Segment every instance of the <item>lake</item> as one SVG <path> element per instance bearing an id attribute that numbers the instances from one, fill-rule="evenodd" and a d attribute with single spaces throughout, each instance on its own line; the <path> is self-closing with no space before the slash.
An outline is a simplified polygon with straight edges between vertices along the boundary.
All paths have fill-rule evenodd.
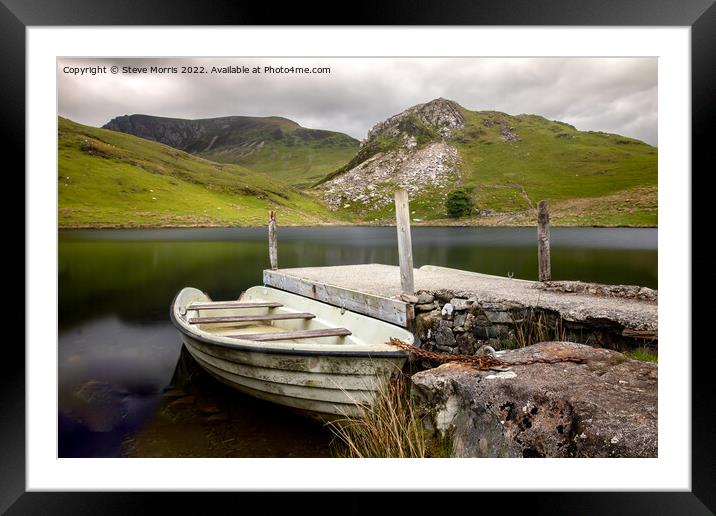
<path id="1" fill-rule="evenodd" d="M 63 230 L 59 232 L 59 344 L 58 355 L 59 395 L 59 456 L 64 457 L 115 457 L 122 456 L 181 457 L 329 457 L 331 434 L 323 426 L 273 405 L 248 398 L 216 382 L 201 371 L 182 348 L 180 337 L 169 321 L 169 306 L 175 294 L 186 285 L 200 288 L 216 300 L 237 298 L 243 289 L 262 283 L 262 270 L 268 267 L 267 232 L 265 228 L 201 228 L 193 229 L 101 230 Z M 657 287 L 657 229 L 609 228 L 551 228 L 552 278 Z M 537 279 L 536 228 L 461 228 L 413 227 L 412 234 L 415 267 L 431 264 L 517 278 Z M 372 263 L 398 264 L 396 228 L 358 227 L 278 228 L 279 267 L 315 266 Z"/>

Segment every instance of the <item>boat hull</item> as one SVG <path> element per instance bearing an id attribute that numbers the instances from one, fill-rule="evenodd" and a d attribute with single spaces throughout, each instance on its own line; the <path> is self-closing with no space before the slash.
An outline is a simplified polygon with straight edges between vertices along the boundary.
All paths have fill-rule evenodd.
<path id="1" fill-rule="evenodd" d="M 353 318 L 344 318 L 343 322 L 384 325 L 377 329 L 371 328 L 371 339 L 380 339 L 372 349 L 363 342 L 358 342 L 354 345 L 326 345 L 285 343 L 270 346 L 238 340 L 233 343 L 224 338 L 213 338 L 205 332 L 198 332 L 177 321 L 180 311 L 173 308 L 173 319 L 181 333 L 186 348 L 199 365 L 218 380 L 248 395 L 326 419 L 355 416 L 360 413 L 362 405 L 369 405 L 391 375 L 400 371 L 407 358 L 405 353 L 394 348 L 386 349 L 383 339 L 390 335 L 412 341 L 412 335 L 404 329 L 355 314 Z M 288 296 L 298 296 L 281 292 L 278 296 L 285 303 Z M 330 318 L 331 312 L 323 307 L 322 317 Z M 317 309 L 312 303 L 324 304 L 311 300 L 305 300 L 310 308 Z M 300 302 L 302 310 L 306 308 L 302 298 Z M 360 327 L 350 329 L 360 333 Z"/>

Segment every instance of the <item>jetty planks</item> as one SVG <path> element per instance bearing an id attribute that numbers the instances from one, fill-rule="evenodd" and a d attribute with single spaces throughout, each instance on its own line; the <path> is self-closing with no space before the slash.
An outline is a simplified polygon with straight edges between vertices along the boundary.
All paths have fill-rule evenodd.
<path id="1" fill-rule="evenodd" d="M 401 300 L 335 285 L 325 282 L 312 280 L 291 275 L 291 269 L 284 269 L 279 271 L 264 270 L 263 279 L 265 285 L 297 294 L 355 312 L 369 316 L 404 327 L 412 323 L 414 316 L 414 309 L 412 305 Z"/>

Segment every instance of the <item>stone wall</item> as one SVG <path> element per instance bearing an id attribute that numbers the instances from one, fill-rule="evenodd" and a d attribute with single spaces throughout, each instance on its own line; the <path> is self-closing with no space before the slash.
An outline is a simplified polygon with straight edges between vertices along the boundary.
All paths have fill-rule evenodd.
<path id="1" fill-rule="evenodd" d="M 414 332 L 420 341 L 422 347 L 428 350 L 453 354 L 473 354 L 483 345 L 488 345 L 497 350 L 519 348 L 542 341 L 568 341 L 623 351 L 646 345 L 656 348 L 657 341 L 638 337 L 622 335 L 624 326 L 615 321 L 604 318 L 594 318 L 583 321 L 570 321 L 565 319 L 556 311 L 538 307 L 528 307 L 520 304 L 503 302 L 486 302 L 462 292 L 458 295 L 454 292 L 443 290 L 434 292 L 422 291 L 414 298 L 416 318 Z"/>

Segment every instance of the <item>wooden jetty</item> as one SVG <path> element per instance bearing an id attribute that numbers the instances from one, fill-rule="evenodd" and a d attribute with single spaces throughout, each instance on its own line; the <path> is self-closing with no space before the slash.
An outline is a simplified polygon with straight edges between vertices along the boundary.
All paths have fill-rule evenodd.
<path id="1" fill-rule="evenodd" d="M 276 217 L 274 211 L 269 214 L 269 251 L 271 268 L 263 272 L 264 285 L 299 295 L 414 330 L 417 301 L 416 292 L 451 293 L 460 298 L 473 298 L 481 304 L 496 304 L 552 311 L 563 320 L 601 327 L 605 325 L 617 328 L 623 337 L 657 340 L 658 305 L 653 301 L 632 297 L 595 295 L 585 291 L 562 291 L 550 287 L 551 271 L 549 241 L 549 207 L 547 201 L 540 201 L 537 216 L 538 268 L 538 282 L 428 265 L 415 269 L 413 265 L 408 196 L 404 189 L 395 192 L 396 224 L 399 255 L 399 265 L 370 264 L 278 269 L 277 261 Z"/>
<path id="2" fill-rule="evenodd" d="M 429 265 L 413 269 L 415 290 L 432 292 L 447 291 L 477 297 L 481 302 L 510 304 L 548 309 L 560 313 L 564 319 L 577 321 L 604 319 L 611 320 L 626 327 L 644 328 L 655 333 L 657 325 L 657 304 L 636 299 L 602 297 L 588 294 L 547 291 L 540 288 L 540 282 L 484 274 Z M 380 264 L 323 267 L 290 268 L 264 271 L 263 280 L 266 285 L 314 299 L 408 328 L 411 327 L 415 312 L 415 303 L 410 301 L 402 292 L 400 267 Z"/>

